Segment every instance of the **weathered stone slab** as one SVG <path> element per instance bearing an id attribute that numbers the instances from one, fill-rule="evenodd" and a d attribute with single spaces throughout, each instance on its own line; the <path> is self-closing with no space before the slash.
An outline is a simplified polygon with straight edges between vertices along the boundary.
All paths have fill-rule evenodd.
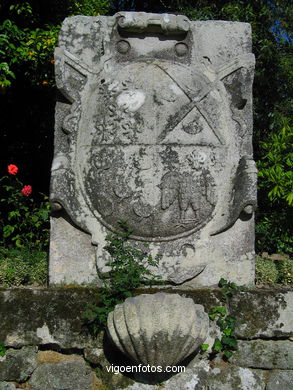
<path id="1" fill-rule="evenodd" d="M 93 284 L 99 287 L 100 283 L 96 273 L 95 252 L 94 247 L 87 245 L 88 239 L 88 234 L 72 225 L 66 218 L 51 218 L 51 237 L 50 242 L 51 260 L 49 264 L 49 274 L 53 268 L 55 275 L 54 279 L 56 284 L 69 284 L 73 281 L 78 284 L 83 285 L 89 285 Z"/>
<path id="2" fill-rule="evenodd" d="M 238 345 L 239 349 L 235 353 L 230 360 L 234 364 L 244 367 L 249 367 L 263 369 L 286 369 L 293 370 L 293 342 L 285 340 L 283 341 L 262 340 L 244 341 L 239 340 Z"/>
<path id="3" fill-rule="evenodd" d="M 265 378 L 263 374 L 258 371 L 240 367 L 230 366 L 225 367 L 217 367 L 210 370 L 204 380 L 196 387 L 193 389 L 200 390 L 204 390 L 208 389 L 211 390 L 265 390 Z"/>
<path id="4" fill-rule="evenodd" d="M 293 371 L 285 370 L 281 370 L 283 371 L 274 371 L 270 374 L 266 390 L 293 390 Z"/>
<path id="5" fill-rule="evenodd" d="M 0 382 L 0 390 L 16 390 L 16 388 L 14 384 L 13 383 L 5 382 Z"/>
<path id="6" fill-rule="evenodd" d="M 55 363 L 45 363 L 39 366 L 34 372 L 29 382 L 32 390 L 42 390 L 46 389 L 55 390 L 62 390 L 66 389 L 75 390 L 92 390 L 94 381 L 91 369 L 82 362 L 75 361 L 73 362 L 66 362 L 54 364 Z"/>
<path id="7" fill-rule="evenodd" d="M 13 347 L 20 347 L 24 345 L 51 345 L 63 348 L 82 348 L 86 346 L 94 346 L 93 341 L 89 334 L 83 331 L 83 326 L 82 315 L 86 308 L 86 304 L 92 302 L 97 302 L 97 290 L 86 290 L 82 289 L 14 289 L 0 290 L 0 316 L 1 320 L 0 335 L 0 339 L 5 345 Z"/>
<path id="8" fill-rule="evenodd" d="M 160 255 L 159 267 L 152 269 L 166 280 L 179 285 L 186 282 L 194 287 L 216 285 L 221 277 L 242 284 L 254 284 L 254 222 L 253 213 L 256 206 L 256 169 L 252 154 L 252 86 L 254 57 L 251 53 L 251 27 L 245 23 L 217 21 L 190 21 L 185 16 L 162 14 L 130 13 L 93 17 L 77 16 L 64 20 L 55 57 L 57 86 L 65 98 L 58 100 L 56 110 L 55 153 L 52 168 L 51 200 L 56 213 L 53 217 L 50 256 L 50 284 L 83 284 L 97 282 L 94 263 L 102 274 L 110 269 L 106 264 L 109 259 L 104 249 L 107 234 L 119 229 L 119 220 L 126 220 L 132 230 L 131 244 L 138 247 L 149 241 L 152 256 Z"/>
<path id="9" fill-rule="evenodd" d="M 246 291 L 240 292 L 231 300 L 230 307 L 231 315 L 237 319 L 237 327 L 236 332 L 238 337 L 250 339 L 257 338 L 281 338 L 293 336 L 293 291 L 288 291 L 280 289 L 265 289 L 263 290 L 259 289 L 255 291 Z"/>
<path id="10" fill-rule="evenodd" d="M 4 356 L 5 357 L 0 357 L 0 381 L 23 381 L 27 380 L 37 366 L 37 347 L 23 347 L 22 349 L 18 350 L 9 349 Z"/>

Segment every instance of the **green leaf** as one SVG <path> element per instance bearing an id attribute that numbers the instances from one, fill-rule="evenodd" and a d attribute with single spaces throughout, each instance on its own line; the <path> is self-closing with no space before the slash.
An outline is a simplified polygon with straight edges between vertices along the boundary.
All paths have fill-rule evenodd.
<path id="1" fill-rule="evenodd" d="M 226 336 L 230 336 L 232 333 L 233 332 L 231 328 L 227 328 L 223 330 L 223 332 Z"/>
<path id="2" fill-rule="evenodd" d="M 209 344 L 202 344 L 201 348 L 202 352 L 206 352 L 208 350 L 209 346 Z"/>
<path id="3" fill-rule="evenodd" d="M 220 307 L 215 307 L 211 308 L 211 312 L 210 313 L 211 315 L 216 314 L 220 314 L 221 316 L 225 316 L 227 314 L 227 310 L 226 307 L 222 306 L 218 306 Z"/>
<path id="4" fill-rule="evenodd" d="M 224 350 L 223 352 L 224 356 L 228 359 L 233 355 L 233 352 L 229 350 Z"/>
<path id="5" fill-rule="evenodd" d="M 223 336 L 221 340 L 222 344 L 226 345 L 224 346 L 229 346 L 231 348 L 236 349 L 237 347 L 237 340 L 235 338 L 227 336 Z"/>
<path id="6" fill-rule="evenodd" d="M 223 346 L 221 342 L 218 338 L 216 338 L 214 344 L 212 348 L 214 350 L 212 351 L 219 352 L 222 350 Z"/>
<path id="7" fill-rule="evenodd" d="M 4 226 L 3 230 L 3 234 L 4 238 L 7 238 L 8 237 L 14 232 L 15 228 L 15 227 L 11 225 L 7 225 L 5 226 Z"/>

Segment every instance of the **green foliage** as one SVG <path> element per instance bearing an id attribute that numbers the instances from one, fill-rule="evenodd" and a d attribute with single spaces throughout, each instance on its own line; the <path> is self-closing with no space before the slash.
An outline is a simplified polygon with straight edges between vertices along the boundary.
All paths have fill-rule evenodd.
<path id="1" fill-rule="evenodd" d="M 119 225 L 121 229 L 120 233 L 108 235 L 106 239 L 108 243 L 104 248 L 111 256 L 111 259 L 105 264 L 111 268 L 107 275 L 99 274 L 100 278 L 104 281 L 104 286 L 100 291 L 98 296 L 99 300 L 99 305 L 87 304 L 87 309 L 84 314 L 84 319 L 91 331 L 95 334 L 105 326 L 108 315 L 114 308 L 116 304 L 123 302 L 128 297 L 133 296 L 134 291 L 139 287 L 157 285 L 162 283 L 159 277 L 154 275 L 147 266 L 158 266 L 158 259 L 154 259 L 145 251 L 135 248 L 128 243 L 131 231 L 125 221 L 120 221 Z"/>
<path id="2" fill-rule="evenodd" d="M 60 24 L 44 23 L 40 23 L 39 16 L 35 10 L 33 5 L 28 2 L 20 1 L 6 8 L 6 17 L 0 25 L 0 53 L 1 57 L 0 68 L 0 87 L 4 89 L 11 86 L 19 78 L 25 77 L 32 85 L 54 86 L 54 49 L 56 46 Z M 110 8 L 110 0 L 71 0 L 67 6 L 67 15 L 74 15 L 79 14 L 88 15 L 99 15 L 107 13 Z"/>
<path id="3" fill-rule="evenodd" d="M 238 345 L 237 344 L 237 340 L 235 335 L 236 319 L 228 314 L 227 312 L 222 310 L 217 310 L 221 308 L 212 308 L 209 315 L 210 319 L 215 320 L 220 329 L 222 333 L 222 339 L 216 338 L 212 347 L 212 354 L 216 354 L 222 352 L 224 359 L 228 359 L 233 355 L 233 351 L 237 350 Z"/>
<path id="4" fill-rule="evenodd" d="M 219 327 L 222 333 L 221 339 L 216 338 L 212 347 L 212 356 L 221 352 L 224 360 L 228 360 L 232 356 L 234 351 L 238 349 L 237 340 L 235 334 L 236 323 L 236 319 L 230 315 L 226 306 L 218 306 L 216 307 L 212 307 L 209 314 L 209 318 L 213 321 L 216 321 L 216 323 Z M 222 298 L 226 300 L 234 295 L 239 291 L 240 287 L 234 283 L 226 280 L 222 278 L 218 284 L 221 289 L 223 293 Z M 204 344 L 206 346 L 201 348 L 203 352 L 208 349 L 208 345 Z"/>
<path id="5" fill-rule="evenodd" d="M 276 207 L 275 209 L 272 203 L 270 212 L 260 213 L 262 212 L 257 213 L 256 236 L 256 247 L 257 253 L 267 252 L 272 253 L 280 253 L 287 254 L 292 256 L 293 252 L 293 245 L 292 224 L 293 218 L 292 207 L 288 206 L 281 210 Z M 259 197 L 261 202 L 261 191 Z"/>
<path id="6" fill-rule="evenodd" d="M 78 0 L 72 0 L 70 4 L 69 10 L 70 14 L 75 15 L 91 15 L 89 16 L 103 15 L 108 13 L 110 9 L 110 0 L 82 0 L 84 1 Z"/>
<path id="7" fill-rule="evenodd" d="M 276 264 L 278 272 L 278 283 L 284 285 L 289 286 L 293 286 L 293 260 L 291 259 L 286 260 L 278 261 Z"/>
<path id="8" fill-rule="evenodd" d="M 44 28 L 37 28 L 33 29 L 27 28 L 19 28 L 14 21 L 7 19 L 0 25 L 0 53 L 4 61 L 0 63 L 0 86 L 4 88 L 11 85 L 12 79 L 16 79 L 16 73 L 22 72 L 22 76 L 27 76 L 31 83 L 35 85 L 40 84 L 45 85 L 49 84 L 54 85 L 53 62 L 53 53 L 57 40 L 57 35 L 59 30 L 59 26 L 45 25 Z"/>
<path id="9" fill-rule="evenodd" d="M 11 78 L 15 79 L 15 76 L 13 72 L 11 71 L 7 62 L 1 62 L 0 65 L 0 84 L 1 88 L 4 88 L 11 85 Z"/>
<path id="10" fill-rule="evenodd" d="M 214 321 L 216 318 L 218 314 L 222 316 L 225 316 L 227 314 L 227 310 L 226 307 L 219 306 L 221 307 L 215 307 L 211 308 L 210 315 L 209 313 L 209 318 Z"/>
<path id="11" fill-rule="evenodd" d="M 263 159 L 258 162 L 259 174 L 260 181 L 259 186 L 268 190 L 268 198 L 273 202 L 283 199 L 289 206 L 293 205 L 293 131 L 288 118 L 280 117 L 280 115 L 276 121 L 277 130 L 272 132 L 267 141 L 261 143 L 264 153 Z"/>
<path id="12" fill-rule="evenodd" d="M 232 297 L 234 295 L 239 291 L 240 287 L 235 284 L 234 282 L 230 282 L 222 278 L 221 278 L 218 285 L 221 289 L 222 293 L 222 299 L 225 300 Z"/>
<path id="13" fill-rule="evenodd" d="M 5 176 L 0 179 L 0 226 L 1 230 L 0 245 L 10 247 L 25 248 L 43 250 L 48 247 L 49 239 L 49 219 L 50 207 L 47 195 L 41 194 L 43 200 L 37 203 L 30 195 L 27 196 L 22 193 L 24 187 L 23 183 L 14 175 Z"/>
<path id="14" fill-rule="evenodd" d="M 5 356 L 6 350 L 5 346 L 3 345 L 5 344 L 0 343 L 0 357 L 1 357 Z"/>
<path id="15" fill-rule="evenodd" d="M 256 258 L 256 284 L 261 285 L 274 285 L 277 283 L 278 277 L 278 273 L 275 262 L 269 259 L 264 259 L 258 256 Z"/>
<path id="16" fill-rule="evenodd" d="M 258 216 L 258 222 L 256 227 L 257 233 L 257 252 L 284 253 L 291 255 L 293 252 L 293 245 L 292 225 L 293 215 L 292 211 L 293 199 L 293 133 L 291 124 L 289 119 L 279 114 L 272 115 L 272 132 L 265 142 L 261 143 L 263 154 L 263 158 L 258 162 L 259 174 L 259 195 L 261 208 L 266 208 L 266 212 L 260 212 Z M 266 196 L 270 200 L 263 201 Z"/>
<path id="17" fill-rule="evenodd" d="M 48 267 L 48 256 L 47 252 L 34 250 L 22 249 L 9 249 L 0 247 L 0 286 L 5 287 L 36 284 L 41 285 L 47 285 Z"/>
<path id="18" fill-rule="evenodd" d="M 274 261 L 274 260 L 257 256 L 256 259 L 256 283 L 259 285 L 278 285 L 293 286 L 293 260 L 289 259 L 279 260 Z"/>
<path id="19" fill-rule="evenodd" d="M 207 351 L 209 347 L 209 344 L 202 344 L 201 346 L 201 350 L 203 353 Z"/>

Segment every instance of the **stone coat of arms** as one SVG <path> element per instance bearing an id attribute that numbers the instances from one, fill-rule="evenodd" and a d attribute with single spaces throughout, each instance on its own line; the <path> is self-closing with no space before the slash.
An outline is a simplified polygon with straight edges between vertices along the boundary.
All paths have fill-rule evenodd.
<path id="1" fill-rule="evenodd" d="M 119 220 L 126 220 L 133 231 L 132 240 L 138 246 L 148 241 L 153 255 L 160 255 L 162 260 L 158 271 L 165 279 L 177 284 L 194 279 L 203 285 L 207 284 L 205 273 L 212 272 L 211 281 L 221 274 L 219 267 L 230 262 L 236 252 L 219 248 L 221 236 L 226 246 L 228 230 L 231 242 L 244 234 L 247 248 L 238 254 L 250 267 L 253 244 L 249 236 L 252 226 L 252 214 L 256 204 L 256 170 L 252 155 L 251 89 L 254 61 L 249 45 L 249 26 L 243 23 L 221 22 L 193 22 L 180 15 L 133 13 L 119 13 L 112 17 L 71 17 L 64 22 L 56 52 L 56 73 L 57 85 L 62 94 L 57 105 L 55 155 L 52 167 L 51 201 L 56 210 L 62 209 L 72 225 L 90 235 L 88 245 L 95 247 L 95 264 L 100 272 L 107 271 L 105 254 L 102 249 L 106 234 L 117 229 Z"/>

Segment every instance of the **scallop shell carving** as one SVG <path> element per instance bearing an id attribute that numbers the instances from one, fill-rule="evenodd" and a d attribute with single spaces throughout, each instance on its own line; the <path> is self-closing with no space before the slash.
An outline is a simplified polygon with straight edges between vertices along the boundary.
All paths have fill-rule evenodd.
<path id="1" fill-rule="evenodd" d="M 160 366 L 164 367 L 175 365 L 182 361 L 192 353 L 202 344 L 206 337 L 209 325 L 209 319 L 202 305 L 195 304 L 191 298 L 184 298 L 177 294 L 157 293 L 155 294 L 143 294 L 136 297 L 127 298 L 124 303 L 116 305 L 114 311 L 109 314 L 107 321 L 107 330 L 110 338 L 113 342 L 120 350 L 134 361 L 143 365 Z"/>

